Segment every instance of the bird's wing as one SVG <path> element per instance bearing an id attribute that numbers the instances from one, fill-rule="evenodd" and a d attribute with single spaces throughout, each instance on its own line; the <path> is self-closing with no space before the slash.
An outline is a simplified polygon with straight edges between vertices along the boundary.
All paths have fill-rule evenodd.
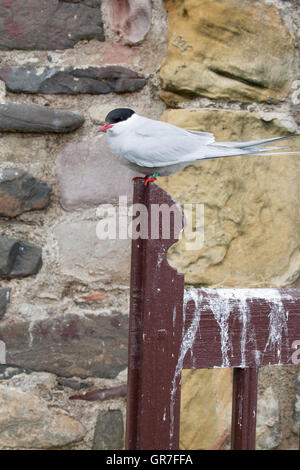
<path id="1" fill-rule="evenodd" d="M 235 148 L 223 147 L 215 145 L 200 146 L 195 150 L 189 153 L 182 147 L 177 147 L 173 145 L 171 149 L 159 146 L 150 145 L 149 150 L 144 149 L 142 152 L 140 148 L 133 148 L 128 152 L 124 152 L 124 157 L 129 161 L 143 167 L 154 168 L 165 167 L 181 163 L 190 164 L 204 160 L 224 157 L 250 155 L 255 155 L 259 154 L 266 155 L 279 155 L 299 154 L 299 152 L 275 152 L 283 147 L 276 147 L 260 148 L 256 147 L 244 148 Z"/>
<path id="2" fill-rule="evenodd" d="M 144 137 L 154 137 L 156 136 L 160 138 L 165 135 L 167 138 L 184 139 L 188 140 L 192 138 L 192 140 L 198 143 L 199 146 L 201 144 L 206 145 L 215 142 L 215 138 L 213 134 L 205 132 L 191 130 L 187 130 L 162 121 L 153 120 L 139 116 L 134 127 L 135 133 Z"/>
<path id="3" fill-rule="evenodd" d="M 185 130 L 164 122 L 147 119 L 139 116 L 138 122 L 126 135 L 122 144 L 122 155 L 131 162 L 141 166 L 152 167 L 161 167 L 174 164 L 185 161 L 184 156 L 204 148 L 215 141 L 213 134 L 209 133 Z"/>
<path id="4" fill-rule="evenodd" d="M 132 129 L 127 133 L 122 145 L 122 154 L 129 161 L 137 165 L 152 168 L 170 166 L 175 164 L 186 163 L 186 164 L 201 160 L 214 158 L 255 154 L 268 151 L 272 152 L 277 150 L 282 147 L 264 148 L 255 147 L 276 140 L 282 140 L 282 137 L 278 138 L 266 139 L 257 141 L 216 143 L 213 134 L 202 132 L 186 130 L 161 121 L 156 121 L 139 116 Z"/>
<path id="5" fill-rule="evenodd" d="M 161 142 L 156 144 L 153 139 L 149 141 L 149 147 L 147 148 L 144 143 L 137 147 L 133 146 L 128 150 L 123 149 L 123 156 L 129 161 L 139 166 L 153 168 L 164 167 L 182 163 L 190 163 L 201 160 L 220 157 L 250 154 L 251 153 L 255 153 L 247 150 L 223 147 L 205 146 L 198 146 L 197 149 L 187 153 L 186 146 L 172 143 L 170 147 L 162 146 Z"/>

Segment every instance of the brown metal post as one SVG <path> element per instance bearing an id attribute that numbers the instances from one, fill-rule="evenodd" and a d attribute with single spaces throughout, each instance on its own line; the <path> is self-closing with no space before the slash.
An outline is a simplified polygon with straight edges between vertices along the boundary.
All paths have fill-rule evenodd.
<path id="1" fill-rule="evenodd" d="M 142 349 L 142 319 L 141 314 L 142 310 L 143 290 L 143 275 L 144 253 L 144 239 L 132 240 L 131 263 L 130 300 L 129 338 L 128 353 L 128 375 L 127 398 L 126 440 L 126 449 L 137 449 L 138 431 L 139 400 L 140 380 L 141 359 Z M 140 184 L 134 184 L 133 202 L 136 204 L 145 204 L 145 188 Z"/>
<path id="2" fill-rule="evenodd" d="M 254 367 L 250 367 L 248 368 L 233 368 L 233 391 L 232 414 L 232 437 L 231 448 L 234 450 L 255 450 L 256 422 L 257 395 L 258 375 L 258 368 Z"/>
<path id="3" fill-rule="evenodd" d="M 184 277 L 168 265 L 167 258 L 168 248 L 178 240 L 178 226 L 169 237 L 164 238 L 161 218 L 159 224 L 158 237 L 150 238 L 154 222 L 151 216 L 151 208 L 156 205 L 172 206 L 179 217 L 182 225 L 182 214 L 179 208 L 167 193 L 154 184 L 145 188 L 142 181 L 135 181 L 134 202 L 146 205 L 148 212 L 148 239 L 133 240 L 132 248 L 131 295 L 130 315 L 127 417 L 126 448 L 130 450 L 154 449 L 159 450 L 178 449 L 179 441 L 180 391 L 181 369 L 178 364 L 183 331 L 183 309 Z"/>

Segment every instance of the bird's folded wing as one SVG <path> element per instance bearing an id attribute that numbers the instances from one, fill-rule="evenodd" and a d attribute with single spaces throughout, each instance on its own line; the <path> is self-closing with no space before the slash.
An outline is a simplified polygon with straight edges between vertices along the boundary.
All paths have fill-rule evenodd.
<path id="1" fill-rule="evenodd" d="M 215 142 L 213 134 L 182 129 L 164 122 L 149 120 L 143 117 L 139 122 L 139 124 L 128 137 L 126 144 L 122 149 L 124 157 L 129 161 L 140 166 L 152 168 L 163 167 L 183 163 L 190 163 L 201 160 L 224 157 L 244 155 L 257 154 L 262 152 L 271 151 L 271 153 L 283 147 L 275 147 L 267 148 L 255 147 L 267 143 L 284 139 L 288 137 L 275 138 L 244 142 Z"/>
<path id="2" fill-rule="evenodd" d="M 122 155 L 129 161 L 141 166 L 154 167 L 171 165 L 185 161 L 185 155 L 203 150 L 210 144 L 214 144 L 215 140 L 214 135 L 210 133 L 185 130 L 164 122 L 150 120 L 139 116 L 137 124 L 126 136 L 126 140 L 122 144 Z"/>
<path id="3" fill-rule="evenodd" d="M 124 154 L 125 158 L 136 165 L 152 168 L 164 167 L 184 163 L 188 164 L 202 160 L 219 158 L 224 157 L 250 155 L 255 155 L 259 154 L 266 155 L 286 154 L 287 155 L 292 153 L 299 154 L 299 152 L 283 152 L 277 153 L 277 151 L 283 147 L 278 147 L 260 148 L 254 147 L 242 149 L 240 148 L 231 148 L 212 145 L 200 147 L 195 151 L 186 154 L 182 148 L 173 147 L 162 152 L 159 148 L 154 149 L 140 153 L 139 150 Z"/>
<path id="4" fill-rule="evenodd" d="M 142 152 L 138 150 L 133 149 L 129 152 L 124 152 L 124 157 L 129 161 L 140 166 L 152 168 L 163 167 L 183 163 L 190 163 L 204 159 L 208 159 L 228 156 L 243 155 L 253 153 L 248 150 L 238 149 L 231 149 L 226 147 L 200 146 L 192 152 L 186 153 L 186 149 L 174 146 L 162 149 L 161 147 L 154 146 Z"/>

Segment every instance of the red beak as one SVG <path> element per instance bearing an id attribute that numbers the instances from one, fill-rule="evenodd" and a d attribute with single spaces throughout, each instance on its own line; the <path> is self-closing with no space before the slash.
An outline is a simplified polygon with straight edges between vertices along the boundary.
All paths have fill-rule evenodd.
<path id="1" fill-rule="evenodd" d="M 112 124 L 108 124 L 106 123 L 100 127 L 97 132 L 105 132 L 109 129 L 113 127 L 113 125 Z"/>

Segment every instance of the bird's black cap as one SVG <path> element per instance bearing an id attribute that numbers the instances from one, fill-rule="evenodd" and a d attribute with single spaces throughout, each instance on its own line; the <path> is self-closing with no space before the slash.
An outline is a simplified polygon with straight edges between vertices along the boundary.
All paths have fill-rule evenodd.
<path id="1" fill-rule="evenodd" d="M 126 120 L 134 114 L 134 111 L 128 108 L 118 108 L 113 110 L 108 113 L 104 121 L 108 124 L 115 124 Z"/>

